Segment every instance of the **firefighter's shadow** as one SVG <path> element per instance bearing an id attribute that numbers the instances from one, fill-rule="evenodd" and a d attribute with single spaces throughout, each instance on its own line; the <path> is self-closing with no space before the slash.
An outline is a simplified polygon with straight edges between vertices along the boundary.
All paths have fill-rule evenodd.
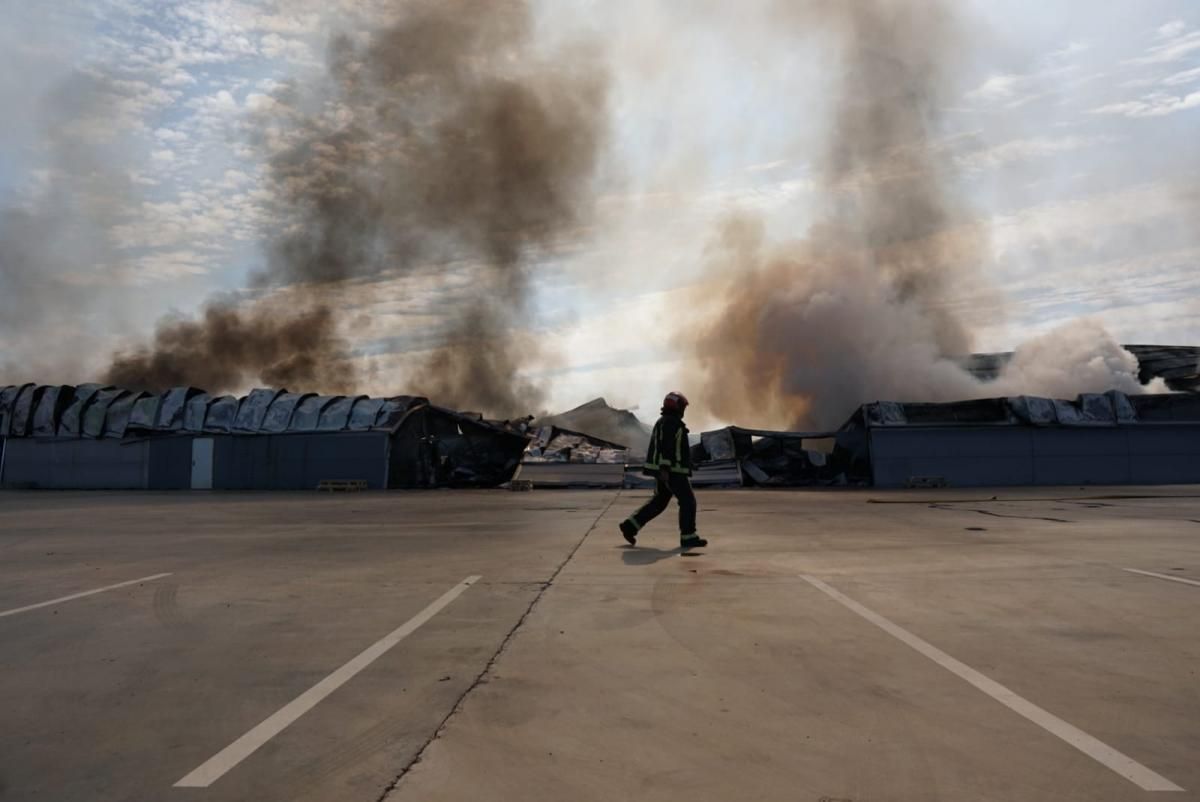
<path id="1" fill-rule="evenodd" d="M 663 550 L 638 546 L 619 546 L 622 552 L 622 560 L 625 565 L 632 566 L 642 566 L 651 565 L 660 561 L 680 556 L 698 556 L 691 552 L 686 552 L 679 547 L 667 550 Z"/>

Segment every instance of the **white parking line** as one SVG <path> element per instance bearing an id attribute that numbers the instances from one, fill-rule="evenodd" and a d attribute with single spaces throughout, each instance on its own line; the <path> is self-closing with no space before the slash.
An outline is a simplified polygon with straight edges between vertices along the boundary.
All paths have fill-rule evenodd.
<path id="1" fill-rule="evenodd" d="M 1200 581 L 1174 576 L 1147 571 L 1129 568 L 1122 568 L 1124 571 L 1165 580 L 1186 584 L 1200 587 Z"/>
<path id="2" fill-rule="evenodd" d="M 137 584 L 156 580 L 173 575 L 169 572 L 153 575 L 77 593 L 47 601 L 21 607 L 0 612 L 0 618 L 38 609 L 81 598 Z"/>
<path id="3" fill-rule="evenodd" d="M 481 576 L 470 576 L 441 596 L 404 624 L 375 643 L 259 724 L 176 783 L 174 787 L 207 787 L 240 763 L 268 741 L 319 703 L 451 603 L 469 587 L 480 580 Z"/>
<path id="4" fill-rule="evenodd" d="M 804 574 L 803 579 L 852 611 L 959 677 L 1015 712 L 1044 729 L 1146 791 L 1184 791 L 1179 786 L 1120 752 L 1020 696 L 1014 692 L 954 658 L 927 642 L 841 593 L 824 582 Z"/>

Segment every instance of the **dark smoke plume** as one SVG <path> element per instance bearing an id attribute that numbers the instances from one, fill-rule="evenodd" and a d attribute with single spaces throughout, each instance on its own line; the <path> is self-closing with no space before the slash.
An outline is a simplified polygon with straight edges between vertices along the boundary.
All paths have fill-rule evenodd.
<path id="1" fill-rule="evenodd" d="M 261 303 L 248 315 L 232 303 L 211 302 L 199 320 L 169 319 L 160 322 L 152 345 L 115 357 L 104 380 L 117 386 L 158 389 L 181 385 L 192 385 L 218 392 L 243 386 L 247 381 L 260 380 L 274 387 L 318 387 L 327 392 L 352 393 L 354 372 L 341 357 L 344 347 L 335 331 L 333 314 L 328 307 L 317 304 L 297 313 L 269 310 Z"/>
<path id="2" fill-rule="evenodd" d="M 539 388 L 513 378 L 520 358 L 511 333 L 524 309 L 530 259 L 553 248 L 586 214 L 585 199 L 605 133 L 606 79 L 586 47 L 548 63 L 534 54 L 531 11 L 526 0 L 425 0 L 395 4 L 384 24 L 363 43 L 347 35 L 332 39 L 327 92 L 314 100 L 298 87 L 289 87 L 255 122 L 255 139 L 269 158 L 269 183 L 281 234 L 271 239 L 265 285 L 304 285 L 321 298 L 320 315 L 334 315 L 344 283 L 404 275 L 440 260 L 465 260 L 479 265 L 473 301 L 460 308 L 436 310 L 448 318 L 434 353 L 405 386 L 445 404 L 508 415 L 537 408 Z M 218 303 L 200 323 L 168 323 L 138 364 L 167 366 L 140 383 L 161 384 L 161 378 L 193 375 L 184 335 L 200 334 L 210 321 L 225 321 Z M 254 305 L 240 312 L 253 318 L 252 329 L 268 337 L 297 331 L 292 316 L 276 320 Z M 294 342 L 299 362 L 321 370 L 334 351 L 320 336 Z M 256 365 L 252 354 L 223 375 L 266 376 L 269 364 Z M 317 374 L 294 373 L 296 384 L 322 384 Z M 354 380 L 344 362 L 337 380 Z M 337 331 L 336 318 L 327 320 L 326 336 Z M 225 352 L 212 352 L 209 361 L 226 359 Z"/>

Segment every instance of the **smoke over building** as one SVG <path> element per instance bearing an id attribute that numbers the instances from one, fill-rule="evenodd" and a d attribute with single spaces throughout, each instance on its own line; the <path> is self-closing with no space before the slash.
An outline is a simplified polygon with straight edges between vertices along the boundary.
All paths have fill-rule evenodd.
<path id="1" fill-rule="evenodd" d="M 981 383 L 961 366 L 974 347 L 973 328 L 1002 314 L 1003 299 L 982 269 L 988 249 L 987 233 L 959 192 L 954 161 L 942 145 L 941 115 L 958 92 L 962 61 L 970 47 L 970 28 L 959 3 L 931 0 L 838 3 L 800 0 L 777 4 L 781 31 L 798 44 L 829 46 L 835 59 L 830 68 L 834 108 L 816 174 L 824 208 L 803 239 L 784 243 L 768 242 L 761 221 L 749 216 L 733 217 L 714 238 L 709 257 L 722 289 L 712 293 L 711 324 L 690 342 L 707 378 L 705 397 L 716 418 L 763 426 L 827 429 L 837 425 L 860 404 L 880 399 L 938 401 L 1024 393 L 1063 396 L 1114 389 L 1138 393 L 1137 362 L 1097 324 L 1083 320 L 1024 345 L 993 384 Z"/>
<path id="2" fill-rule="evenodd" d="M 395 3 L 380 11 L 381 25 L 365 39 L 336 35 L 329 44 L 327 83 L 317 89 L 287 86 L 252 120 L 253 136 L 266 161 L 274 214 L 262 289 L 300 285 L 290 304 L 211 302 L 201 320 L 163 321 L 152 345 L 116 356 L 107 380 L 154 389 L 191 381 L 219 392 L 249 380 L 284 378 L 326 391 L 346 389 L 356 376 L 338 337 L 339 302 L 345 282 L 395 277 L 442 260 L 467 260 L 479 266 L 471 297 L 461 307 L 441 310 L 446 317 L 433 352 L 414 376 L 397 378 L 442 403 L 506 415 L 532 408 L 540 401 L 539 387 L 514 379 L 520 360 L 511 331 L 525 307 L 531 259 L 550 250 L 588 214 L 589 185 L 606 133 L 606 77 L 587 46 L 547 58 L 533 52 L 531 10 L 524 0 Z M 254 337 L 259 347 L 230 348 L 229 338 Z M 190 377 L 197 371 L 205 372 L 205 383 Z"/>
<path id="3" fill-rule="evenodd" d="M 0 101 L 31 118 L 36 150 L 44 160 L 31 186 L 0 203 L 0 374 L 64 378 L 89 370 L 81 355 L 65 344 L 63 323 L 87 326 L 93 313 L 118 312 L 126 304 L 122 294 L 105 286 L 120 258 L 112 229 L 140 198 L 127 172 L 128 162 L 125 144 L 113 136 L 118 110 L 130 103 L 133 90 L 100 69 L 73 72 L 24 110 L 4 92 Z M 6 135 L 0 134 L 0 147 L 12 146 Z M 0 88 L 7 91 L 21 84 L 15 80 Z"/>
<path id="4" fill-rule="evenodd" d="M 325 40 L 318 78 L 271 84 L 268 97 L 246 93 L 250 78 L 222 94 L 241 112 L 237 156 L 262 169 L 247 207 L 263 217 L 264 263 L 241 292 L 211 295 L 194 316 L 162 316 L 155 333 L 97 365 L 79 342 L 79 331 L 103 332 L 90 347 L 109 353 L 109 340 L 149 321 L 125 319 L 131 291 L 109 292 L 108 272 L 138 273 L 120 233 L 144 206 L 185 206 L 194 182 L 215 183 L 191 172 L 144 204 L 128 163 L 78 136 L 80 119 L 97 120 L 162 87 L 106 78 L 102 70 L 82 71 L 43 106 L 48 175 L 21 205 L 0 209 L 0 368 L 6 380 L 102 381 L 138 390 L 200 385 L 218 394 L 270 383 L 333 393 L 405 391 L 501 418 L 543 410 L 546 385 L 523 376 L 525 365 L 545 367 L 528 324 L 570 326 L 569 315 L 529 308 L 544 285 L 537 266 L 555 261 L 591 229 L 596 198 L 619 227 L 631 220 L 629 246 L 572 262 L 584 291 L 621 281 L 621 299 L 694 281 L 696 219 L 710 235 L 704 318 L 686 304 L 660 311 L 649 302 L 619 322 L 632 345 L 618 350 L 597 326 L 586 344 L 614 363 L 599 375 L 576 348 L 567 370 L 594 386 L 578 391 L 646 402 L 651 384 L 677 380 L 691 393 L 698 363 L 708 387 L 694 393 L 696 414 L 752 426 L 812 429 L 833 428 L 862 403 L 883 399 L 939 401 L 1025 393 L 1067 398 L 1086 391 L 1142 392 L 1137 360 L 1094 321 L 1081 321 L 1026 341 L 985 381 L 962 366 L 1005 310 L 1001 281 L 989 274 L 1006 232 L 977 215 L 960 174 L 967 163 L 947 145 L 962 104 L 981 27 L 953 0 L 757 0 L 731 13 L 729 3 L 695 3 L 685 25 L 668 3 L 645 16 L 598 12 L 616 32 L 642 24 L 633 48 L 593 34 L 562 47 L 554 36 L 591 25 L 531 0 L 380 0 L 341 18 L 345 29 Z M 817 186 L 814 221 L 796 219 L 789 240 L 773 234 L 780 220 L 743 211 L 710 232 L 712 200 L 729 210 L 747 196 L 712 188 L 746 166 L 745 156 L 783 155 L 789 181 L 761 180 Z M 687 171 L 680 192 L 655 193 L 661 206 L 687 208 L 680 226 L 663 225 L 649 245 L 635 237 L 650 228 L 631 196 L 661 161 L 665 184 Z M 822 146 L 813 160 L 809 130 L 795 136 L 798 151 L 770 155 L 757 136 L 772 127 L 794 133 L 800 118 L 823 129 Z M 740 129 L 725 92 L 747 80 L 770 75 L 749 98 L 763 125 Z M 363 325 L 375 300 L 390 301 L 416 284 L 402 313 L 422 321 Z M 1174 330 L 1134 318 L 1122 336 L 1157 341 L 1182 340 Z M 1172 216 L 1192 220 L 1198 207 L 1194 181 L 1172 196 Z M 790 76 L 800 51 L 822 68 L 811 87 Z M 665 64 L 671 69 L 661 98 L 639 80 Z M 730 58 L 696 58 L 694 43 L 710 40 Z M 680 324 L 685 354 L 669 353 L 667 328 Z M 197 271 L 220 269 L 214 249 L 197 256 Z M 160 293 L 190 310 L 203 294 L 186 295 Z M 632 363 L 684 374 L 648 378 Z M 1053 269 L 1053 257 L 1041 252 L 1028 260 Z M 610 246 L 621 232 L 595 227 Z M 180 91 L 176 107 L 204 99 Z M 161 298 L 143 304 L 154 315 L 167 305 Z M 405 366 L 385 374 L 379 366 L 389 359 Z M 649 291 L 634 284 L 656 269 Z M 592 297 L 577 305 L 587 321 Z M 1103 242 L 1089 256 L 1110 257 Z M 71 327 L 74 338 L 45 334 Z M 609 149 L 611 121 L 620 140 Z"/>

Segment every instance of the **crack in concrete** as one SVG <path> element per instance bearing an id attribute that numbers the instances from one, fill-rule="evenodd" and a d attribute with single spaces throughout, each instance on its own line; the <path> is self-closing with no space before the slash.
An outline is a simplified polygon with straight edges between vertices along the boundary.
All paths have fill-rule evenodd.
<path id="1" fill-rule="evenodd" d="M 967 511 L 995 517 L 1031 520 L 1039 520 L 1051 522 L 1066 523 L 1072 523 L 1073 521 L 1058 518 L 1042 516 L 1032 516 L 1012 514 L 1006 514 L 988 510 L 974 508 L 958 507 L 951 507 L 940 504 L 931 504 L 931 508 L 947 511 Z"/>
<path id="2" fill-rule="evenodd" d="M 598 515 L 580 539 L 546 581 L 542 583 L 536 595 L 514 625 L 506 634 L 496 651 L 487 662 L 482 670 L 460 696 L 432 734 L 421 746 L 414 756 L 402 769 L 392 782 L 387 785 L 375 801 L 382 802 L 397 789 L 405 777 L 416 765 L 420 763 L 429 747 L 442 736 L 452 718 L 462 710 L 466 700 L 475 689 L 483 684 L 517 632 L 523 625 L 556 579 L 621 495 L 622 490 L 618 489 L 615 495 Z"/>

